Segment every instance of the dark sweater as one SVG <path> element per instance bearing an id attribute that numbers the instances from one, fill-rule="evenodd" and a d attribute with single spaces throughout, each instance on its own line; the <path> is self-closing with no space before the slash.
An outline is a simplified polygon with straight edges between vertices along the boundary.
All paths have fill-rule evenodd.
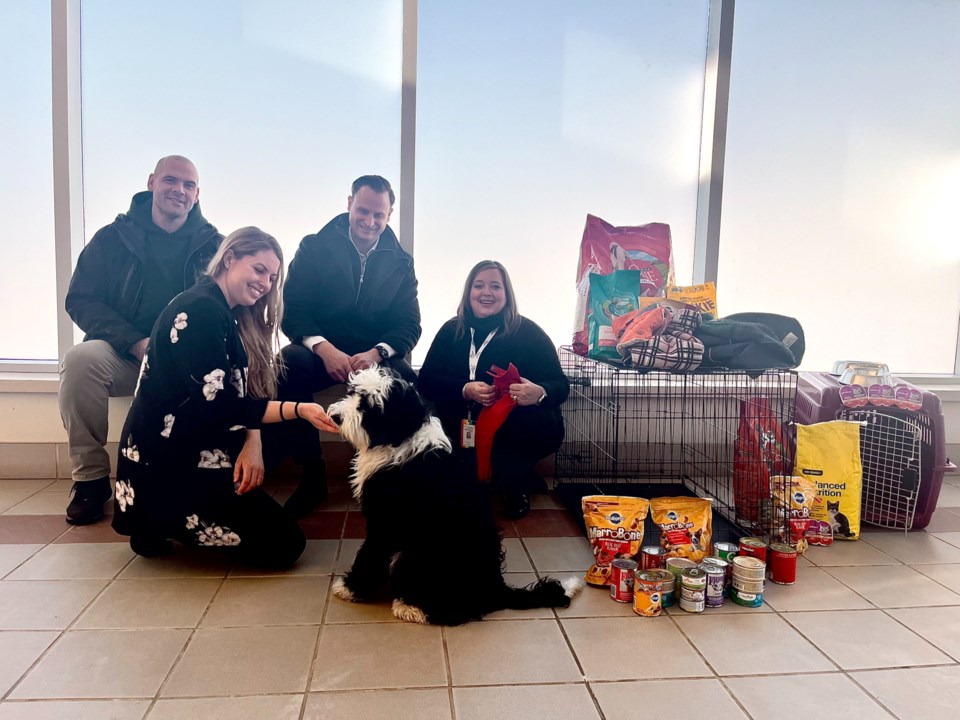
<path id="1" fill-rule="evenodd" d="M 543 387 L 548 394 L 541 406 L 559 414 L 559 407 L 569 396 L 569 382 L 560 365 L 556 349 L 544 331 L 532 320 L 522 317 L 517 332 L 504 336 L 499 331 L 479 356 L 475 380 L 492 384 L 493 380 L 486 372 L 494 365 L 506 369 L 511 362 L 516 366 L 521 376 Z M 442 326 L 430 347 L 419 374 L 418 388 L 423 396 L 433 403 L 446 432 L 453 438 L 458 438 L 460 422 L 472 408 L 475 420 L 480 408 L 462 397 L 463 386 L 469 381 L 469 360 L 470 336 L 469 330 L 459 339 L 455 337 L 457 320 L 453 318 Z M 475 345 L 478 350 L 486 336 L 486 327 L 475 336 Z"/>

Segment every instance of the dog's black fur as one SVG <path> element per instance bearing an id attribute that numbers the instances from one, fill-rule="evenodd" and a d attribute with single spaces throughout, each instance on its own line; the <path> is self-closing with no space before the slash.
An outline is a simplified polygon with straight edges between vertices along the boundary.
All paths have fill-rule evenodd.
<path id="1" fill-rule="evenodd" d="M 524 588 L 511 588 L 502 579 L 504 552 L 487 493 L 475 477 L 463 471 L 451 454 L 451 443 L 412 385 L 389 370 L 373 368 L 351 374 L 347 397 L 329 407 L 328 413 L 341 428 L 341 435 L 356 447 L 351 483 L 367 522 L 366 537 L 349 572 L 334 584 L 334 593 L 348 601 L 371 600 L 387 584 L 394 600 L 393 613 L 401 620 L 444 625 L 459 625 L 498 610 L 543 607 L 567 607 L 581 584 L 576 580 L 561 582 L 546 577 Z"/>

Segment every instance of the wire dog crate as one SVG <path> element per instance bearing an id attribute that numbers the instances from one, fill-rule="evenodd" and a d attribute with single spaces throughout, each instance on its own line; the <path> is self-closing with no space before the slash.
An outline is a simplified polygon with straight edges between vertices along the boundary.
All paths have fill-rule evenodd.
<path id="1" fill-rule="evenodd" d="M 765 371 L 754 377 L 743 371 L 718 371 L 691 373 L 643 372 L 586 358 L 563 346 L 560 350 L 560 363 L 571 384 L 570 396 L 562 407 L 566 437 L 557 454 L 555 471 L 556 491 L 574 514 L 579 513 L 580 497 L 594 493 L 644 496 L 694 495 L 713 499 L 714 540 L 733 540 L 746 533 L 778 538 L 782 534 L 789 498 L 787 483 L 793 463 L 793 440 L 788 435 L 794 415 L 797 374 L 792 371 Z M 744 434 L 745 407 L 763 406 L 776 441 L 766 433 Z M 744 494 L 735 484 L 736 475 L 749 475 L 751 492 Z"/>

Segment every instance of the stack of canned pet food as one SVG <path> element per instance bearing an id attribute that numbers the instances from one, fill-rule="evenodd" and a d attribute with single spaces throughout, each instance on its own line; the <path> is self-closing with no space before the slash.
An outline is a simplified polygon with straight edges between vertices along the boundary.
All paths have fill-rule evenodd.
<path id="1" fill-rule="evenodd" d="M 640 567 L 634 570 L 634 582 L 633 609 L 636 614 L 647 617 L 654 617 L 661 614 L 662 609 L 674 605 L 675 591 L 675 577 L 672 572 L 664 569 L 666 550 L 658 546 L 646 546 L 641 549 L 640 558 Z"/>
<path id="2" fill-rule="evenodd" d="M 663 548 L 650 545 L 642 548 L 639 562 L 626 558 L 616 558 L 610 565 L 610 595 L 617 602 L 633 602 L 634 613 L 646 617 L 660 616 L 663 608 L 670 607 L 676 601 L 683 610 L 695 613 L 722 606 L 725 598 L 730 596 L 739 606 L 760 607 L 763 603 L 765 578 L 780 584 L 795 583 L 797 550 L 788 545 L 775 543 L 768 546 L 761 538 L 743 537 L 739 544 L 718 542 L 713 545 L 714 554 L 703 558 L 699 565 L 688 558 L 667 556 Z"/>
<path id="3" fill-rule="evenodd" d="M 765 562 L 756 557 L 742 555 L 733 559 L 732 599 L 734 603 L 747 607 L 760 607 L 763 603 L 764 580 L 766 566 Z"/>

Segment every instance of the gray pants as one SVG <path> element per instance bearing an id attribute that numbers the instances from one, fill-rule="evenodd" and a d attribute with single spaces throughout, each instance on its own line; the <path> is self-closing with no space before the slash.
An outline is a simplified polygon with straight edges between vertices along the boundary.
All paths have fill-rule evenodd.
<path id="1" fill-rule="evenodd" d="M 105 448 L 108 428 L 108 397 L 132 396 L 139 376 L 139 365 L 130 356 L 119 356 L 110 344 L 101 340 L 91 340 L 80 343 L 67 351 L 60 369 L 59 407 L 63 423 L 68 435 L 68 449 L 72 465 L 72 476 L 75 481 L 82 482 L 109 476 L 111 465 L 109 455 Z"/>

